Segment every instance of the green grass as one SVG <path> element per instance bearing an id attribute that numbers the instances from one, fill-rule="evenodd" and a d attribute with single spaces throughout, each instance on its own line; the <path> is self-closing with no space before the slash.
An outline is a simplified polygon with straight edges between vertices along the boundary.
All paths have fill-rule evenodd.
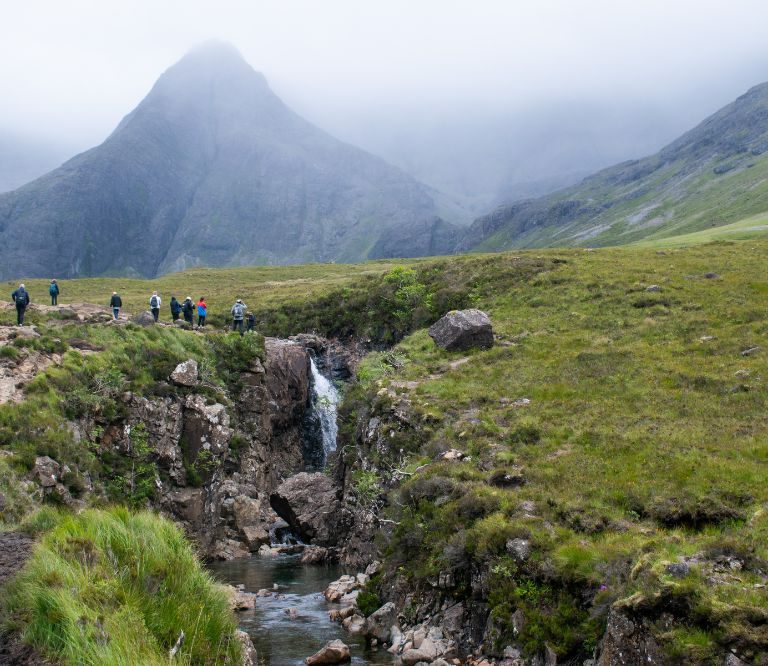
<path id="1" fill-rule="evenodd" d="M 691 610 L 676 619 L 689 630 L 658 632 L 670 655 L 685 653 L 689 663 L 715 663 L 731 645 L 757 656 L 768 650 L 764 613 L 751 610 L 768 605 L 763 573 L 768 562 L 768 542 L 762 540 L 768 503 L 768 427 L 765 379 L 768 375 L 768 283 L 764 268 L 768 259 L 768 241 L 757 240 L 662 250 L 630 248 L 538 252 L 545 260 L 562 260 L 535 274 L 486 280 L 473 302 L 491 315 L 500 344 L 487 351 L 447 353 L 436 348 L 423 329 L 415 332 L 385 355 L 371 355 L 359 369 L 360 382 L 343 409 L 343 443 L 356 442 L 353 425 L 361 415 L 382 417 L 389 442 L 360 454 L 379 462 L 383 478 L 393 467 L 413 471 L 421 464 L 429 467 L 409 478 L 392 500 L 389 518 L 399 523 L 385 545 L 390 571 L 406 571 L 411 585 L 429 587 L 429 579 L 446 570 L 455 571 L 458 595 L 470 594 L 469 572 L 481 568 L 492 572 L 492 606 L 504 640 L 512 641 L 511 612 L 522 607 L 530 619 L 521 641 L 532 652 L 550 643 L 562 658 L 589 657 L 589 648 L 601 637 L 608 605 L 637 594 L 650 601 L 658 593 L 682 595 Z M 680 581 L 666 573 L 666 566 L 684 555 L 722 553 L 748 562 L 735 580 L 708 585 L 702 565 L 694 565 L 690 576 Z M 519 535 L 532 541 L 534 554 L 524 566 L 510 560 L 503 544 Z M 472 455 L 471 463 L 433 463 L 434 456 L 451 447 Z M 493 486 L 495 475 L 520 470 L 526 483 L 511 489 Z M 530 584 L 550 590 L 536 599 L 513 600 Z M 534 502 L 536 515 L 528 516 L 519 508 L 524 501 Z M 764 351 L 743 357 L 742 350 L 761 345 Z M 518 398 L 529 398 L 530 404 L 514 407 Z M 661 292 L 644 291 L 651 284 L 661 285 Z M 488 278 L 499 265 L 487 264 Z M 470 361 L 450 367 L 464 356 Z"/>
<path id="2" fill-rule="evenodd" d="M 763 238 L 768 236 L 768 214 L 762 213 L 733 223 L 720 226 L 714 225 L 708 229 L 696 232 L 657 239 L 640 241 L 633 245 L 640 247 L 669 248 L 703 244 L 718 241 L 750 240 Z"/>
<path id="3" fill-rule="evenodd" d="M 147 512 L 133 514 L 124 509 L 116 508 L 106 511 L 89 510 L 75 516 L 63 514 L 54 520 L 57 524 L 41 539 L 24 569 L 4 593 L 3 604 L 11 628 L 21 632 L 23 639 L 61 663 L 98 666 L 139 664 L 158 665 L 169 663 L 168 654 L 182 631 L 187 637 L 173 663 L 190 664 L 238 664 L 241 650 L 235 637 L 236 625 L 225 594 L 202 568 L 180 529 L 166 520 Z"/>

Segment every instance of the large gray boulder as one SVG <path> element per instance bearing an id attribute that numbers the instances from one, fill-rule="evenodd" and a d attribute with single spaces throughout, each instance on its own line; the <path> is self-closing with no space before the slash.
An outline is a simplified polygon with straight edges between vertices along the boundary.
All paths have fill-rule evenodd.
<path id="1" fill-rule="evenodd" d="M 397 610 L 393 602 L 387 602 L 367 618 L 364 630 L 367 637 L 376 639 L 381 643 L 385 643 L 389 642 L 392 628 L 397 622 Z"/>
<path id="2" fill-rule="evenodd" d="M 155 324 L 154 318 L 151 312 L 147 311 L 144 311 L 132 317 L 131 321 L 141 326 L 151 326 Z"/>
<path id="3" fill-rule="evenodd" d="M 475 348 L 488 349 L 492 347 L 494 340 L 491 320 L 486 313 L 476 309 L 469 309 L 458 311 L 451 311 L 430 327 L 428 332 L 437 346 L 448 351 L 466 350 Z"/>
<path id="4" fill-rule="evenodd" d="M 322 546 L 331 546 L 336 544 L 338 538 L 339 502 L 332 480 L 324 474 L 319 473 L 301 473 L 291 477 L 282 483 L 270 496 L 270 504 L 277 514 L 287 522 L 296 535 L 306 542 Z"/>

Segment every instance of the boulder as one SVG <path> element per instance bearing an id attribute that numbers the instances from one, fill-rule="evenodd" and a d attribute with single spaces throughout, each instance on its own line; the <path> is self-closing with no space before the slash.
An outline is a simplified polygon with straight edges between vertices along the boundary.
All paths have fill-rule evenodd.
<path id="1" fill-rule="evenodd" d="M 155 324 L 154 318 L 151 312 L 145 311 L 135 315 L 131 319 L 132 322 L 144 327 L 151 326 Z"/>
<path id="2" fill-rule="evenodd" d="M 237 641 L 241 644 L 242 652 L 242 666 L 255 666 L 259 663 L 257 651 L 251 640 L 249 635 L 245 631 L 237 630 L 236 635 Z"/>
<path id="3" fill-rule="evenodd" d="M 305 659 L 305 663 L 311 666 L 316 665 L 318 666 L 342 663 L 350 661 L 351 657 L 349 647 L 340 640 L 335 640 L 326 644 L 323 648 L 313 655 Z"/>
<path id="4" fill-rule="evenodd" d="M 429 334 L 437 346 L 448 351 L 466 350 L 475 348 L 488 349 L 492 347 L 494 340 L 491 320 L 486 313 L 476 309 L 449 312 L 429 328 Z"/>
<path id="5" fill-rule="evenodd" d="M 227 585 L 227 590 L 230 602 L 230 607 L 233 611 L 252 610 L 256 607 L 256 594 L 247 592 Z"/>
<path id="6" fill-rule="evenodd" d="M 391 628 L 396 623 L 397 617 L 397 610 L 393 602 L 388 602 L 381 607 L 368 617 L 365 624 L 365 633 L 368 638 L 374 638 L 381 643 L 389 642 L 391 634 Z"/>
<path id="7" fill-rule="evenodd" d="M 195 386 L 198 382 L 199 371 L 197 361 L 193 359 L 189 359 L 177 365 L 176 367 L 170 376 L 170 380 L 175 384 L 188 387 Z"/>
<path id="8" fill-rule="evenodd" d="M 364 631 L 366 624 L 365 618 L 359 614 L 354 614 L 342 620 L 342 626 L 349 634 L 360 634 Z"/>
<path id="9" fill-rule="evenodd" d="M 38 456 L 35 460 L 35 464 L 31 473 L 32 477 L 44 488 L 52 488 L 57 485 L 61 471 L 61 467 L 58 462 L 47 456 Z"/>
<path id="10" fill-rule="evenodd" d="M 355 578 L 349 575 L 344 575 L 337 580 L 330 583 L 324 592 L 325 599 L 331 602 L 337 602 L 345 595 L 353 591 L 357 586 L 357 582 Z"/>
<path id="11" fill-rule="evenodd" d="M 333 482 L 326 474 L 319 473 L 301 473 L 291 477 L 282 483 L 270 496 L 270 503 L 275 512 L 289 524 L 293 531 L 304 541 L 314 545 L 327 546 L 335 545 L 340 535 L 338 530 L 339 518 L 339 503 Z"/>

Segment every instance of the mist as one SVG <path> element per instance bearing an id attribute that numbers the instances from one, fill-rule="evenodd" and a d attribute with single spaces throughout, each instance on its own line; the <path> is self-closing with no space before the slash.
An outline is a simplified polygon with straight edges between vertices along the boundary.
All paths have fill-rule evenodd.
<path id="1" fill-rule="evenodd" d="M 49 145 L 59 161 L 64 147 L 72 154 L 100 143 L 144 96 L 161 73 L 197 43 L 213 38 L 230 41 L 290 107 L 331 134 L 373 152 L 461 202 L 471 216 L 503 200 L 532 196 L 566 185 L 600 167 L 653 152 L 752 86 L 768 79 L 768 46 L 763 35 L 768 9 L 762 1 L 740 0 L 728 3 L 653 0 L 640 4 L 602 0 L 525 2 L 443 1 L 364 3 L 350 1 L 216 2 L 123 2 L 76 0 L 66 3 L 34 1 L 4 9 L 0 32 L 0 136 L 35 137 L 33 143 Z M 0 163 L 12 153 L 0 140 Z"/>

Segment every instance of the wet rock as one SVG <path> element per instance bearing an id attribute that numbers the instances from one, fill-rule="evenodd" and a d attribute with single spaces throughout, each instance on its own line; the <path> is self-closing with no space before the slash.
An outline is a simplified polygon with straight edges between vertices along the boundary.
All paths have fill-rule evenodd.
<path id="1" fill-rule="evenodd" d="M 351 657 L 349 647 L 340 640 L 335 640 L 326 644 L 323 648 L 313 655 L 305 659 L 305 663 L 311 666 L 316 666 L 336 664 L 350 661 Z"/>
<path id="2" fill-rule="evenodd" d="M 236 633 L 236 639 L 241 644 L 242 654 L 242 666 L 258 666 L 258 655 L 255 647 L 252 642 L 250 636 L 245 631 L 237 630 Z"/>
<path id="3" fill-rule="evenodd" d="M 448 351 L 474 349 L 472 348 L 488 349 L 492 347 L 494 342 L 492 324 L 487 314 L 477 309 L 467 309 L 469 310 L 453 311 L 448 313 L 429 328 L 429 334 L 437 346 Z"/>
<path id="4" fill-rule="evenodd" d="M 52 488 L 56 486 L 59 480 L 59 476 L 61 473 L 61 467 L 58 462 L 47 456 L 38 456 L 35 460 L 35 464 L 31 472 L 32 477 L 44 488 Z"/>
<path id="5" fill-rule="evenodd" d="M 361 615 L 356 613 L 346 618 L 342 622 L 342 626 L 349 634 L 359 634 L 363 633 L 366 625 L 366 619 Z"/>
<path id="6" fill-rule="evenodd" d="M 256 607 L 256 595 L 231 586 L 227 586 L 227 590 L 229 597 L 230 607 L 233 611 L 252 610 Z"/>
<path id="7" fill-rule="evenodd" d="M 145 327 L 149 326 L 153 326 L 155 323 L 152 313 L 148 311 L 145 311 L 131 317 L 131 321 L 136 324 Z"/>
<path id="8" fill-rule="evenodd" d="M 337 580 L 330 583 L 323 594 L 329 602 L 336 602 L 341 601 L 342 597 L 353 591 L 357 586 L 357 580 L 352 576 L 348 575 L 344 575 Z"/>
<path id="9" fill-rule="evenodd" d="M 304 549 L 301 559 L 301 564 L 319 564 L 333 559 L 330 549 L 317 546 L 309 546 Z"/>
<path id="10" fill-rule="evenodd" d="M 339 502 L 336 495 L 337 491 L 332 480 L 324 474 L 319 473 L 301 473 L 287 479 L 270 496 L 270 504 L 277 514 L 289 523 L 292 529 L 301 539 L 314 545 L 327 546 L 335 545 L 339 536 L 338 526 L 339 520 Z"/>
<path id="11" fill-rule="evenodd" d="M 197 361 L 192 358 L 177 365 L 176 367 L 170 376 L 170 380 L 177 385 L 190 387 L 195 386 L 198 382 L 199 373 Z"/>
<path id="12" fill-rule="evenodd" d="M 297 608 L 293 607 L 289 608 L 284 610 L 284 611 L 287 616 L 292 620 L 293 620 L 297 619 L 299 615 L 298 610 Z"/>
<path id="13" fill-rule="evenodd" d="M 246 558 L 250 556 L 250 552 L 241 542 L 230 539 L 223 539 L 215 542 L 210 552 L 210 556 L 214 559 L 226 561 Z"/>
<path id="14" fill-rule="evenodd" d="M 391 630 L 397 619 L 397 610 L 393 602 L 388 602 L 377 610 L 366 619 L 365 626 L 365 633 L 368 638 L 374 638 L 383 643 L 389 642 Z"/>

